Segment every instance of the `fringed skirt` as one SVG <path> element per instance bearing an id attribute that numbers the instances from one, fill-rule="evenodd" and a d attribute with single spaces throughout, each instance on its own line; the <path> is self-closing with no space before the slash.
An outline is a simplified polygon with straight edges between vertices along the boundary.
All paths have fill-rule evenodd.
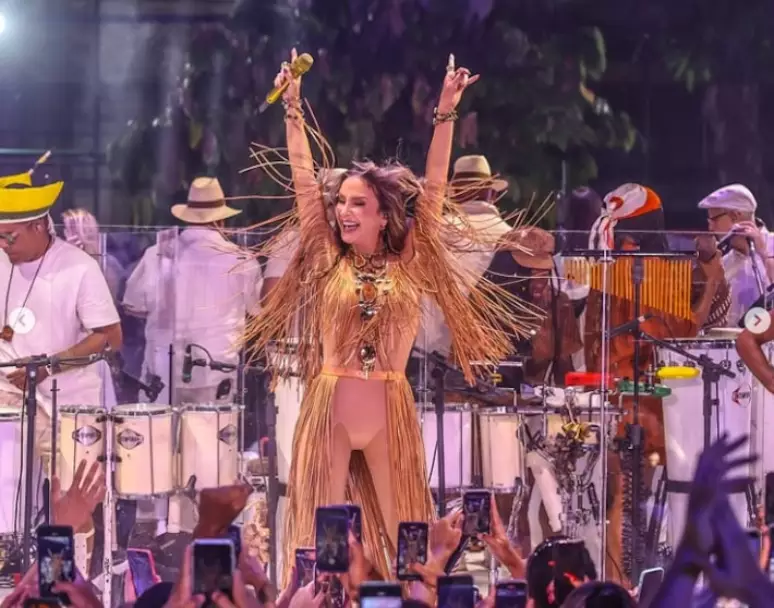
<path id="1" fill-rule="evenodd" d="M 332 417 L 333 403 L 338 378 L 344 376 L 362 377 L 355 371 L 327 368 L 307 386 L 294 434 L 291 467 L 288 484 L 288 504 L 285 522 L 284 570 L 282 577 L 283 588 L 288 585 L 296 548 L 315 546 L 315 512 L 317 507 L 331 505 L 331 460 L 333 433 Z M 392 493 L 398 521 L 431 521 L 434 517 L 433 503 L 427 479 L 423 442 L 411 389 L 404 374 L 393 372 L 374 372 L 369 377 L 374 380 L 384 380 L 386 395 L 389 463 L 393 488 Z M 391 564 L 395 558 L 396 548 L 391 545 L 370 472 L 362 452 L 355 450 L 351 455 L 346 495 L 348 501 L 361 506 L 363 522 L 363 540 L 366 551 L 379 573 L 387 579 L 391 578 Z"/>

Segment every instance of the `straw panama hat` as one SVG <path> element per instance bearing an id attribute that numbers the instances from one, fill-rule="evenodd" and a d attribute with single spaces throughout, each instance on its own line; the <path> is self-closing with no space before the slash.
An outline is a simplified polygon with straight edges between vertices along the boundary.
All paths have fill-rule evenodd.
<path id="1" fill-rule="evenodd" d="M 453 171 L 452 182 L 459 182 L 467 180 L 491 180 L 491 186 L 497 193 L 507 189 L 508 183 L 504 180 L 499 178 L 492 180 L 492 173 L 490 165 L 485 156 L 481 155 L 469 155 L 458 158 L 454 164 Z"/>
<path id="2" fill-rule="evenodd" d="M 174 216 L 182 221 L 193 224 L 205 224 L 225 220 L 242 212 L 227 206 L 224 193 L 217 178 L 205 177 L 198 177 L 193 180 L 189 189 L 187 202 L 173 205 L 170 211 Z"/>

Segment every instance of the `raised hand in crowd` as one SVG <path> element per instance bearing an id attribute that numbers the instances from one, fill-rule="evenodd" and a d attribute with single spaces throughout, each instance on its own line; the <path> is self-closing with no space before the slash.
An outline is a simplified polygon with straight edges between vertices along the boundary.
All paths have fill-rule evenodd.
<path id="1" fill-rule="evenodd" d="M 349 568 L 347 573 L 341 576 L 342 583 L 347 591 L 349 598 L 357 598 L 359 593 L 359 588 L 364 582 L 368 581 L 373 570 L 372 566 L 366 557 L 364 549 L 350 530 L 348 539 L 349 551 Z"/>
<path id="2" fill-rule="evenodd" d="M 97 505 L 101 503 L 106 493 L 106 482 L 101 463 L 95 461 L 86 471 L 87 464 L 86 460 L 81 460 L 76 470 L 71 486 L 66 492 L 62 493 L 60 480 L 55 476 L 52 480 L 52 502 L 53 520 L 56 525 L 71 526 L 76 533 L 86 531 L 92 523 L 91 517 Z"/>
<path id="3" fill-rule="evenodd" d="M 80 572 L 76 571 L 76 580 L 73 582 L 66 582 L 60 581 L 54 585 L 53 590 L 58 593 L 66 593 L 69 599 L 69 604 L 75 608 L 102 608 L 103 604 L 92 585 L 84 579 Z"/>
<path id="4" fill-rule="evenodd" d="M 519 579 L 525 578 L 526 574 L 526 561 L 522 558 L 518 549 L 510 542 L 498 510 L 494 495 L 491 496 L 491 534 L 487 534 L 481 535 L 481 539 L 486 545 L 490 551 L 499 562 L 508 569 L 512 578 Z"/>
<path id="5" fill-rule="evenodd" d="M 716 540 L 715 557 L 713 561 L 710 555 L 703 556 L 702 570 L 712 590 L 720 597 L 736 599 L 750 606 L 774 606 L 774 588 L 759 567 L 759 559 L 749 549 L 746 536 L 727 500 L 720 501 L 716 508 L 713 519 Z"/>
<path id="6" fill-rule="evenodd" d="M 422 581 L 411 585 L 410 590 L 410 598 L 432 605 L 434 602 L 438 578 L 445 575 L 445 568 L 449 560 L 459 545 L 462 537 L 462 526 L 464 515 L 460 510 L 455 510 L 430 525 L 428 544 L 428 558 L 425 564 L 414 563 L 409 566 L 412 571 L 421 576 Z"/>
<path id="7" fill-rule="evenodd" d="M 747 436 L 730 441 L 725 433 L 701 454 L 698 460 L 690 491 L 684 535 L 676 551 L 673 563 L 667 571 L 659 591 L 651 604 L 652 608 L 692 604 L 696 580 L 715 549 L 721 533 L 718 527 L 717 512 L 722 505 L 729 509 L 728 502 L 728 493 L 731 486 L 749 481 L 745 478 L 728 478 L 728 474 L 735 474 L 739 469 L 755 461 L 754 457 L 733 457 L 734 453 L 747 443 Z M 742 544 L 749 560 L 755 561 L 749 551 L 749 545 L 744 538 Z"/>
<path id="8" fill-rule="evenodd" d="M 28 578 L 26 576 L 15 588 L 12 593 L 5 597 L 0 605 L 0 608 L 18 608 L 24 606 L 25 600 L 34 598 L 38 596 L 38 585 L 36 577 L 34 581 L 28 580 L 24 580 Z"/>
<path id="9" fill-rule="evenodd" d="M 200 608 L 204 603 L 206 598 L 203 594 L 193 595 L 193 545 L 188 545 L 184 552 L 182 565 L 179 577 L 165 605 L 165 608 Z"/>

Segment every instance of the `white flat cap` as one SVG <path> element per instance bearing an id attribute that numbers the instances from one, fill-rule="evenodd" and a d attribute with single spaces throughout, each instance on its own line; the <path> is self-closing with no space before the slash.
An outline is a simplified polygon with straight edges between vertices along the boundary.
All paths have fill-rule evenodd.
<path id="1" fill-rule="evenodd" d="M 743 185 L 739 184 L 732 184 L 721 188 L 713 192 L 704 198 L 697 206 L 701 209 L 724 209 L 729 211 L 750 212 L 755 212 L 757 208 L 757 202 L 751 191 Z"/>

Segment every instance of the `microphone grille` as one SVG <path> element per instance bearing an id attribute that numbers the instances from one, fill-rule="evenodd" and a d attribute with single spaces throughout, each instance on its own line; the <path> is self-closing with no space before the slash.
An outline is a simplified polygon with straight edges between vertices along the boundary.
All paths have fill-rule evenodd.
<path id="1" fill-rule="evenodd" d="M 303 53 L 296 58 L 293 62 L 291 66 L 291 72 L 295 78 L 304 74 L 309 71 L 313 64 L 314 60 L 312 56 L 307 53 Z"/>

